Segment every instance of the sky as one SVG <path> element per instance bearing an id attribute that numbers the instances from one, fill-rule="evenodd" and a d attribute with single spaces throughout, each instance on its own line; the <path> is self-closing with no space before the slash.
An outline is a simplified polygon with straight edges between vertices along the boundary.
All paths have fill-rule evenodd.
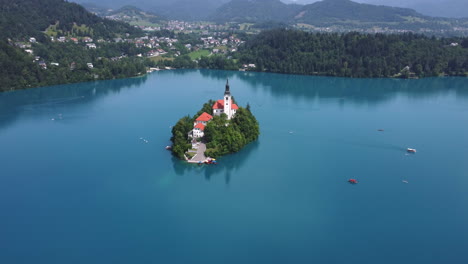
<path id="1" fill-rule="evenodd" d="M 453 17 L 468 17 L 468 0 L 353 0 L 356 2 L 391 6 L 411 8 L 423 14 L 432 16 Z M 115 8 L 125 5 L 135 5 L 141 8 L 142 6 L 149 5 L 154 6 L 154 3 L 169 4 L 188 0 L 68 0 L 71 1 L 81 3 L 93 3 L 99 5 L 110 5 Z M 280 0 L 284 2 L 295 2 L 303 4 L 316 2 L 319 0 Z M 230 0 L 190 0 L 194 2 L 199 1 L 215 3 L 224 3 Z"/>

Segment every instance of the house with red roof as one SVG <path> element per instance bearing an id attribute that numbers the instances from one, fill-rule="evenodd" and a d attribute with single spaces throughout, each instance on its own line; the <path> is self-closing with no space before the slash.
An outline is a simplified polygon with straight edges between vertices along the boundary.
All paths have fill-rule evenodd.
<path id="1" fill-rule="evenodd" d="M 197 123 L 194 127 L 192 131 L 192 136 L 195 138 L 200 138 L 204 136 L 204 130 L 206 126 L 202 123 Z"/>
<path id="2" fill-rule="evenodd" d="M 234 117 L 235 113 L 240 108 L 235 104 L 233 102 L 232 97 L 230 91 L 230 86 L 227 80 L 225 89 L 224 98 L 216 101 L 212 107 L 213 115 L 218 116 L 224 113 L 227 115 L 228 120 Z M 206 126 L 213 118 L 213 116 L 205 112 L 204 112 L 195 120 L 193 129 L 191 132 L 191 136 L 194 138 L 199 138 L 204 136 L 204 130 Z"/>
<path id="3" fill-rule="evenodd" d="M 204 130 L 207 123 L 213 119 L 213 116 L 205 112 L 204 112 L 195 120 L 194 125 L 194 127 L 192 131 L 192 137 L 197 138 L 203 137 L 204 135 Z"/>
<path id="4" fill-rule="evenodd" d="M 195 126 L 200 123 L 201 123 L 206 126 L 209 121 L 211 121 L 212 118 L 213 120 L 213 116 L 205 112 L 204 112 L 195 120 L 194 125 Z"/>

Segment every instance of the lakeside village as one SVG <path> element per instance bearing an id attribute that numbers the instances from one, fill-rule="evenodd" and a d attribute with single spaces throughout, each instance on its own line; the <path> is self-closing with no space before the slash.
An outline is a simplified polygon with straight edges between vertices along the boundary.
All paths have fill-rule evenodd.
<path id="1" fill-rule="evenodd" d="M 259 135 L 259 126 L 257 121 L 251 112 L 249 104 L 246 108 L 239 107 L 236 103 L 230 91 L 229 81 L 227 79 L 223 99 L 207 102 L 194 118 L 186 117 L 183 118 L 173 127 L 172 134 L 173 145 L 165 148 L 171 150 L 174 155 L 190 163 L 203 164 L 217 164 L 215 157 L 236 152 L 249 143 L 257 139 Z"/>
<path id="2" fill-rule="evenodd" d="M 190 56 L 191 60 L 196 61 L 203 56 L 221 55 L 228 56 L 236 53 L 238 49 L 245 41 L 235 34 L 223 31 L 218 31 L 218 27 L 214 27 L 196 34 L 188 35 L 183 35 L 184 39 L 179 39 L 177 34 L 171 31 L 170 36 L 153 36 L 149 33 L 142 37 L 130 38 L 128 33 L 126 37 L 119 37 L 111 39 L 94 39 L 88 36 L 84 37 L 70 36 L 49 36 L 51 42 L 64 44 L 73 43 L 89 51 L 97 50 L 101 48 L 106 47 L 110 44 L 129 44 L 134 47 L 134 54 L 129 54 L 123 53 L 118 56 L 107 58 L 112 61 L 117 61 L 127 57 L 135 57 L 146 58 L 156 63 L 162 61 L 172 61 L 179 56 L 186 55 Z M 57 61 L 47 61 L 36 54 L 36 48 L 39 49 L 40 42 L 34 37 L 17 41 L 10 40 L 10 43 L 32 56 L 34 62 L 38 64 L 42 69 L 47 70 L 48 67 L 55 67 L 61 64 Z M 172 69 L 172 67 L 153 67 L 147 69 L 147 72 L 168 69 Z M 255 68 L 254 64 L 242 65 L 241 71 Z M 93 61 L 85 63 L 90 70 L 94 68 Z M 72 71 L 75 67 L 73 61 L 69 66 Z M 181 27 L 175 26 L 169 27 L 174 30 Z M 155 31 L 151 28 L 145 28 L 146 31 Z M 103 56 L 96 59 L 101 60 Z"/>
<path id="3" fill-rule="evenodd" d="M 159 65 L 154 67 L 148 67 L 147 72 L 172 69 L 178 66 L 163 66 L 165 61 L 174 61 L 178 56 L 188 55 L 192 61 L 197 62 L 204 56 L 209 57 L 213 55 L 222 55 L 229 59 L 237 52 L 240 46 L 244 44 L 248 35 L 257 34 L 261 30 L 253 28 L 252 24 L 241 24 L 229 23 L 221 24 L 202 22 L 189 22 L 173 20 L 159 26 L 136 26 L 144 31 L 146 36 L 131 38 L 128 33 L 124 36 L 111 39 L 98 38 L 96 39 L 89 36 L 80 37 L 71 35 L 57 37 L 56 32 L 45 31 L 49 36 L 51 42 L 64 44 L 73 43 L 89 51 L 98 50 L 102 48 L 106 48 L 111 44 L 129 44 L 134 48 L 132 54 L 122 53 L 117 56 L 106 58 L 112 61 L 118 61 L 124 58 L 133 57 L 145 58 Z M 48 67 L 60 67 L 60 61 L 48 61 L 37 54 L 39 41 L 32 37 L 24 39 L 18 40 L 10 40 L 10 44 L 20 48 L 25 52 L 32 56 L 34 62 L 46 71 Z M 304 24 L 298 24 L 293 28 L 314 32 L 347 32 L 349 31 L 330 27 L 310 27 L 304 28 Z M 362 33 L 399 33 L 414 32 L 407 30 L 378 30 L 374 28 L 370 30 L 353 30 Z M 239 71 L 256 70 L 256 64 L 250 63 L 241 65 Z M 87 61 L 86 66 L 90 71 L 94 68 L 93 61 Z M 72 61 L 68 66 L 73 70 L 78 66 Z M 106 17 L 113 20 L 121 21 L 122 19 L 114 17 Z M 460 43 L 453 42 L 449 46 L 456 47 Z M 98 62 L 105 57 L 97 57 Z"/>

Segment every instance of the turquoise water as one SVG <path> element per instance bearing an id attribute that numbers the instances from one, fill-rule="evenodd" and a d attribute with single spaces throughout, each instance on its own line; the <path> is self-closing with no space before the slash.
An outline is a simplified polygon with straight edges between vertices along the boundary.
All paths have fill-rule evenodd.
<path id="1" fill-rule="evenodd" d="M 229 263 L 468 263 L 468 139 L 468 78 L 432 78 L 419 80 L 351 79 L 217 71 L 163 71 L 141 78 L 40 88 L 0 94 L 0 263 Z M 170 128 L 182 115 L 194 113 L 209 99 L 221 99 L 227 76 L 230 81 L 232 94 L 241 105 L 249 103 L 261 126 L 261 138 L 239 153 L 221 158 L 217 166 L 206 167 L 190 166 L 176 160 L 163 148 L 169 144 Z M 406 147 L 417 148 L 417 155 L 406 155 Z M 346 183 L 351 177 L 360 181 L 356 186 Z"/>

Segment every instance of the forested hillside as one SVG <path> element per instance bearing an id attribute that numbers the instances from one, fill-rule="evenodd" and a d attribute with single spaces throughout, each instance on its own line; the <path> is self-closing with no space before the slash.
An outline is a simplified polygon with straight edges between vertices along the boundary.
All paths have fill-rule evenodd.
<path id="1" fill-rule="evenodd" d="M 437 39 L 413 34 L 390 35 L 380 34 L 360 34 L 356 33 L 338 34 L 315 34 L 298 31 L 281 29 L 262 32 L 240 49 L 239 62 L 244 63 L 255 63 L 257 71 L 266 71 L 270 72 L 351 77 L 421 77 L 445 75 L 468 75 L 468 38 Z"/>
<path id="2" fill-rule="evenodd" d="M 106 15 L 112 18 L 116 18 L 120 21 L 122 21 L 133 25 L 144 24 L 156 23 L 160 23 L 166 19 L 152 12 L 144 11 L 134 6 L 127 5 L 117 10 L 109 12 Z"/>
<path id="3" fill-rule="evenodd" d="M 409 17 L 418 18 L 424 18 L 424 16 L 411 9 L 390 7 L 388 6 L 379 6 L 367 4 L 362 4 L 347 0 L 327 0 L 308 5 L 305 5 L 295 17 L 294 20 L 310 23 L 319 24 L 329 22 L 348 22 L 352 21 L 367 22 L 405 22 Z"/>
<path id="4" fill-rule="evenodd" d="M 210 18 L 211 20 L 219 22 L 227 22 L 231 21 L 240 22 L 253 22 L 276 21 L 288 21 L 300 10 L 301 6 L 291 4 L 287 5 L 279 0 L 233 0 L 217 9 Z"/>
<path id="5" fill-rule="evenodd" d="M 468 19 L 455 19 L 425 16 L 412 9 L 359 3 L 349 0 L 324 0 L 305 5 L 286 4 L 278 0 L 232 0 L 217 9 L 210 18 L 215 21 L 222 22 L 244 22 L 255 23 L 267 21 L 283 22 L 305 30 L 320 31 L 349 32 L 349 31 L 372 32 L 400 33 L 410 31 L 429 35 L 446 36 L 463 36 L 468 35 Z"/>
<path id="6" fill-rule="evenodd" d="M 50 25 L 56 25 L 56 31 L 60 32 L 63 34 L 69 34 L 73 31 L 75 35 L 110 38 L 114 37 L 119 34 L 137 34 L 141 32 L 137 29 L 127 24 L 103 19 L 87 11 L 78 4 L 65 2 L 64 0 L 0 0 L 0 38 L 6 38 L 35 37 L 39 40 L 44 40 L 45 36 L 41 32 L 45 31 Z M 80 25 L 86 25 L 85 30 L 72 30 Z"/>
<path id="7" fill-rule="evenodd" d="M 142 31 L 127 24 L 104 19 L 90 13 L 79 5 L 61 0 L 0 0 L 0 91 L 56 84 L 135 76 L 146 72 L 142 59 L 130 58 L 146 49 L 136 49 L 134 45 L 122 43 L 115 43 L 111 40 L 116 37 L 127 37 L 142 35 Z M 89 43 L 94 39 L 100 39 L 99 48 L 86 46 L 85 38 Z M 62 41 L 57 41 L 60 37 L 64 37 Z"/>

